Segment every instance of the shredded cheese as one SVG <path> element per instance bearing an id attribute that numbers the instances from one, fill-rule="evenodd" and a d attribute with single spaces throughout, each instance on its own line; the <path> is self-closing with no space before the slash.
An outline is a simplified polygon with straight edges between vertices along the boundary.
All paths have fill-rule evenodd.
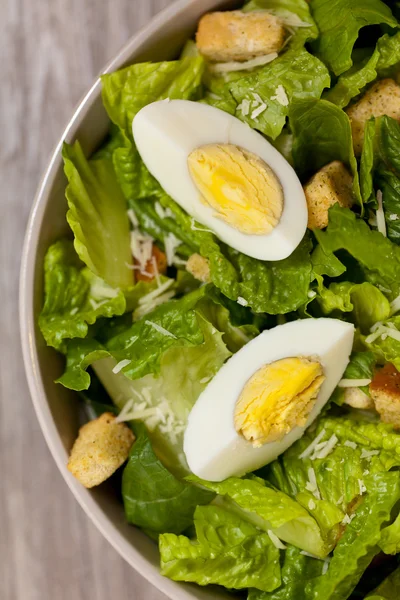
<path id="1" fill-rule="evenodd" d="M 163 327 L 156 323 L 152 321 L 146 319 L 145 323 L 150 326 L 158 332 L 163 335 L 176 339 L 179 339 L 175 335 Z"/>
<path id="2" fill-rule="evenodd" d="M 367 489 L 363 481 L 364 480 L 358 479 L 359 490 L 359 494 L 362 496 L 367 490 Z"/>
<path id="3" fill-rule="evenodd" d="M 315 458 L 320 459 L 326 458 L 331 452 L 339 440 L 335 434 L 333 434 L 330 439 L 326 442 L 325 442 L 324 446 L 321 450 L 317 452 Z"/>
<path id="4" fill-rule="evenodd" d="M 164 238 L 164 242 L 165 250 L 167 261 L 168 266 L 172 266 L 174 263 L 175 255 L 175 251 L 178 246 L 182 243 L 173 233 L 168 233 Z"/>
<path id="5" fill-rule="evenodd" d="M 116 374 L 120 372 L 124 367 L 128 366 L 131 362 L 132 361 L 128 359 L 124 359 L 122 360 L 116 364 L 112 370 L 113 373 Z"/>
<path id="6" fill-rule="evenodd" d="M 278 53 L 274 52 L 266 55 L 261 56 L 242 62 L 234 61 L 223 63 L 216 63 L 207 65 L 211 73 L 227 73 L 233 71 L 241 71 L 253 69 L 253 68 L 267 64 L 274 60 L 278 55 Z"/>
<path id="7" fill-rule="evenodd" d="M 390 304 L 390 310 L 391 316 L 400 310 L 400 296 L 399 294 Z"/>
<path id="8" fill-rule="evenodd" d="M 379 455 L 380 451 L 378 450 L 368 450 L 364 448 L 363 447 L 361 454 L 361 458 L 364 458 L 369 459 L 373 456 Z"/>
<path id="9" fill-rule="evenodd" d="M 166 302 L 171 299 L 175 296 L 175 291 L 171 290 L 166 292 L 150 302 L 139 305 L 137 309 L 134 312 L 134 320 L 138 320 L 147 314 L 151 312 L 158 306 Z"/>
<path id="10" fill-rule="evenodd" d="M 314 510 L 316 508 L 316 504 L 311 498 L 308 503 L 308 506 L 309 510 Z"/>
<path id="11" fill-rule="evenodd" d="M 267 109 L 267 104 L 264 102 L 263 102 L 253 110 L 251 114 L 251 119 L 255 120 L 259 116 Z"/>
<path id="12" fill-rule="evenodd" d="M 318 444 L 326 434 L 326 430 L 324 429 L 323 428 L 316 438 L 313 441 L 299 456 L 300 459 L 304 459 L 309 457 L 313 453 L 315 449 Z"/>
<path id="13" fill-rule="evenodd" d="M 370 378 L 360 379 L 343 379 L 339 381 L 338 386 L 338 387 L 342 388 L 361 387 L 369 385 L 371 383 L 371 379 Z"/>
<path id="14" fill-rule="evenodd" d="M 244 297 L 238 296 L 237 301 L 238 304 L 242 306 L 248 306 L 248 302 L 243 298 Z"/>
<path id="15" fill-rule="evenodd" d="M 271 97 L 271 100 L 275 100 L 280 104 L 283 106 L 288 106 L 289 102 L 289 101 L 285 88 L 281 84 L 276 88 L 275 93 L 275 95 Z"/>
<path id="16" fill-rule="evenodd" d="M 309 468 L 308 470 L 308 474 L 309 480 L 306 485 L 306 489 L 312 493 L 320 501 L 321 497 L 319 489 L 317 483 L 315 472 L 313 468 Z"/>
<path id="17" fill-rule="evenodd" d="M 277 549 L 279 549 L 283 550 L 287 548 L 275 534 L 272 530 L 267 530 L 267 533 L 273 544 Z"/>
<path id="18" fill-rule="evenodd" d="M 358 448 L 357 447 L 357 444 L 355 442 L 348 440 L 347 439 L 344 443 L 344 446 L 354 449 Z"/>
<path id="19" fill-rule="evenodd" d="M 237 106 L 237 110 L 242 113 L 242 117 L 245 117 L 249 115 L 250 109 L 250 101 L 247 99 L 243 99 L 241 103 Z"/>
<path id="20" fill-rule="evenodd" d="M 378 231 L 380 231 L 380 233 L 386 237 L 387 233 L 386 229 L 386 225 L 384 213 L 383 208 L 383 198 L 381 190 L 378 190 L 376 196 L 378 207 L 376 213 L 376 218 Z"/>
<path id="21" fill-rule="evenodd" d="M 133 209 L 129 209 L 127 212 L 129 220 L 130 220 L 133 227 L 136 228 L 139 226 L 139 222 Z"/>
<path id="22" fill-rule="evenodd" d="M 306 551 L 302 550 L 301 552 L 300 550 L 300 554 L 305 556 L 319 560 L 323 560 L 323 559 Z"/>

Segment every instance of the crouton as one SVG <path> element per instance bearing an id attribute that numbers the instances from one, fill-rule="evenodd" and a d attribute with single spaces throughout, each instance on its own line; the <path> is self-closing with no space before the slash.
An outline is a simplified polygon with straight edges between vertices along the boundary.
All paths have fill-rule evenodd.
<path id="1" fill-rule="evenodd" d="M 110 413 L 103 413 L 100 417 L 89 422 L 80 428 L 78 437 L 72 448 L 67 468 L 86 488 L 91 488 L 100 484 L 110 477 L 126 460 L 135 437 L 129 427 L 125 423 L 116 422 L 114 415 Z"/>
<path id="2" fill-rule="evenodd" d="M 215 62 L 246 61 L 256 57 L 280 51 L 285 39 L 285 31 L 282 23 L 279 18 L 267 12 L 254 12 L 244 13 L 240 11 L 231 11 L 229 12 L 215 12 L 204 15 L 200 20 L 196 36 L 196 42 L 199 52 L 207 59 Z"/>
<path id="3" fill-rule="evenodd" d="M 387 363 L 383 368 L 376 372 L 369 388 L 373 400 L 377 411 L 380 415 L 382 421 L 386 423 L 392 423 L 395 429 L 400 429 L 400 373 L 391 363 Z"/>
<path id="4" fill-rule="evenodd" d="M 324 229 L 328 224 L 328 211 L 331 206 L 337 203 L 344 207 L 350 207 L 353 202 L 353 197 L 352 188 L 353 178 L 341 161 L 333 161 L 325 166 L 316 173 L 311 178 L 304 187 L 308 210 L 308 229 Z"/>
<path id="5" fill-rule="evenodd" d="M 344 394 L 344 403 L 354 408 L 359 409 L 369 410 L 374 408 L 374 403 L 371 397 L 358 387 L 351 387 L 345 389 Z"/>
<path id="6" fill-rule="evenodd" d="M 154 243 L 152 249 L 152 256 L 147 262 L 142 271 L 138 270 L 135 271 L 135 277 L 136 281 L 150 281 L 155 278 L 156 271 L 160 274 L 165 274 L 167 270 L 167 259 L 165 253 L 158 248 Z M 136 266 L 140 266 L 138 261 L 134 258 L 134 263 Z"/>
<path id="7" fill-rule="evenodd" d="M 386 115 L 400 121 L 400 86 L 392 79 L 384 79 L 376 83 L 369 89 L 366 92 L 359 101 L 349 107 L 346 111 L 350 119 L 352 131 L 353 142 L 355 154 L 359 156 L 362 151 L 364 136 L 364 131 L 366 123 L 371 117 L 377 117 Z"/>
<path id="8" fill-rule="evenodd" d="M 209 282 L 211 280 L 209 263 L 207 259 L 196 253 L 191 255 L 187 262 L 186 266 L 186 270 L 190 273 L 197 279 L 205 283 Z"/>

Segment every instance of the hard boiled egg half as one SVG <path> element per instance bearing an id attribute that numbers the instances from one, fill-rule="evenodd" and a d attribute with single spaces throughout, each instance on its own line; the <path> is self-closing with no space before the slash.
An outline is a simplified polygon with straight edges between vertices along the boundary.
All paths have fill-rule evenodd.
<path id="1" fill-rule="evenodd" d="M 195 475 L 210 481 L 220 481 L 231 476 L 239 476 L 255 470 L 272 461 L 302 436 L 305 430 L 319 414 L 339 382 L 348 363 L 353 344 L 354 326 L 336 319 L 320 318 L 294 321 L 263 332 L 240 350 L 223 366 L 198 399 L 190 414 L 184 437 L 184 450 L 189 468 Z"/>
<path id="2" fill-rule="evenodd" d="M 295 172 L 286 160 L 263 136 L 235 117 L 223 111 L 205 104 L 183 100 L 165 100 L 149 104 L 138 112 L 133 121 L 133 135 L 138 150 L 147 168 L 165 190 L 189 215 L 214 232 L 222 241 L 246 255 L 263 260 L 278 260 L 286 258 L 295 250 L 305 234 L 307 223 L 307 210 L 305 196 L 300 182 Z"/>

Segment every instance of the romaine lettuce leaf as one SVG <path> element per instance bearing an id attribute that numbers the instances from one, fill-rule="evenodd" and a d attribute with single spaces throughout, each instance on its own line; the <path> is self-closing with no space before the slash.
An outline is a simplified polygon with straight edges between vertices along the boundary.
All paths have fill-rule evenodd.
<path id="1" fill-rule="evenodd" d="M 128 139 L 132 141 L 132 122 L 134 117 L 139 110 L 151 102 L 168 98 L 173 99 L 193 99 L 199 91 L 204 68 L 204 61 L 200 56 L 183 58 L 177 61 L 168 61 L 156 63 L 144 63 L 134 64 L 113 73 L 102 75 L 102 93 L 103 103 L 112 122 L 118 125 Z"/>
<path id="2" fill-rule="evenodd" d="M 400 553 L 400 514 L 398 514 L 394 522 L 385 528 L 384 527 L 379 545 L 382 551 L 386 554 L 396 554 Z"/>
<path id="3" fill-rule="evenodd" d="M 127 288 L 133 285 L 133 271 L 128 268 L 132 262 L 126 201 L 119 187 L 111 160 L 105 159 L 87 160 L 78 141 L 71 145 L 64 143 L 63 149 L 64 169 L 69 182 L 66 189 L 66 196 L 68 204 L 67 220 L 75 236 L 74 245 L 79 256 L 92 272 L 114 288 Z"/>
<path id="4" fill-rule="evenodd" d="M 352 67 L 352 52 L 359 33 L 360 29 L 368 25 L 381 24 L 397 27 L 397 21 L 392 14 L 390 8 L 379 0 L 311 0 L 311 11 L 320 33 L 319 37 L 313 44 L 313 49 L 325 64 L 338 76 Z"/>
<path id="5" fill-rule="evenodd" d="M 128 460 L 123 472 L 122 483 L 122 494 L 127 522 L 157 533 L 169 532 L 180 533 L 192 524 L 196 506 L 209 503 L 214 495 L 207 491 L 183 481 L 178 480 L 165 467 L 154 452 L 144 425 L 134 427 L 138 436 L 132 447 Z"/>
<path id="6" fill-rule="evenodd" d="M 355 196 L 360 202 L 361 198 L 359 186 L 357 162 L 354 154 L 350 123 L 346 114 L 337 106 L 325 100 L 309 100 L 292 101 L 289 112 L 289 121 L 294 135 L 293 150 L 293 156 L 295 168 L 302 177 L 314 174 L 319 168 L 334 160 L 340 160 L 348 166 L 354 176 L 353 188 Z"/>
<path id="7" fill-rule="evenodd" d="M 338 543 L 329 562 L 324 563 L 308 556 L 300 556 L 298 550 L 290 548 L 285 552 L 285 559 L 282 569 L 282 586 L 272 593 L 262 593 L 251 590 L 248 600 L 342 600 L 349 597 L 374 556 L 379 552 L 379 544 L 383 528 L 391 519 L 391 512 L 400 498 L 400 484 L 398 471 L 389 473 L 379 473 L 369 477 L 367 494 L 348 525 Z M 389 600 L 394 600 L 397 596 L 388 596 Z"/>
<path id="8" fill-rule="evenodd" d="M 383 472 L 400 465 L 400 434 L 394 432 L 392 426 L 382 423 L 328 416 L 320 419 L 314 431 L 308 430 L 303 437 L 286 451 L 281 458 L 263 470 L 262 475 L 275 486 L 286 491 L 297 498 L 298 494 L 309 490 L 310 468 L 314 471 L 317 489 L 313 503 L 317 505 L 317 499 L 324 500 L 341 509 L 343 513 L 351 513 L 364 493 L 362 483 L 366 483 L 368 476 Z M 329 441 L 334 434 L 338 440 L 326 457 L 318 458 L 319 451 L 311 445 L 319 435 L 319 443 Z M 331 533 L 339 537 L 340 528 Z M 314 514 L 314 507 L 310 512 Z"/>
<path id="9" fill-rule="evenodd" d="M 380 167 L 376 173 L 375 178 L 376 186 L 382 193 L 383 208 L 385 217 L 387 236 L 391 241 L 400 246 L 400 179 L 391 171 Z"/>
<path id="10" fill-rule="evenodd" d="M 337 82 L 331 90 L 324 94 L 324 99 L 328 100 L 341 108 L 346 107 L 353 98 L 358 95 L 365 86 L 376 79 L 377 75 L 376 69 L 380 56 L 378 48 L 376 48 L 372 55 L 362 60 L 361 63 L 355 64 L 348 70 L 340 76 Z"/>
<path id="11" fill-rule="evenodd" d="M 238 104 L 250 102 L 250 110 L 248 114 L 238 107 L 236 116 L 274 140 L 280 134 L 285 124 L 289 111 L 291 103 L 295 101 L 320 98 L 323 89 L 330 86 L 330 77 L 328 71 L 321 61 L 302 48 L 292 47 L 270 63 L 239 79 L 230 84 L 230 91 Z M 278 98 L 279 91 L 278 86 L 282 86 L 287 97 L 287 102 L 281 103 Z M 257 117 L 253 116 L 260 104 L 259 97 L 266 104 L 265 108 Z"/>
<path id="12" fill-rule="evenodd" d="M 194 515 L 194 524 L 197 538 L 193 541 L 184 536 L 178 536 L 168 533 L 160 536 L 159 543 L 161 558 L 161 570 L 162 574 L 176 581 L 194 582 L 200 585 L 217 584 L 233 589 L 241 589 L 251 587 L 267 591 L 275 590 L 280 584 L 279 550 L 273 545 L 267 533 L 261 532 L 254 526 L 236 515 L 217 506 L 210 505 L 197 508 Z"/>
<path id="13" fill-rule="evenodd" d="M 322 557 L 326 556 L 331 549 L 323 538 L 319 527 L 316 521 L 303 506 L 283 492 L 265 485 L 264 481 L 257 478 L 243 479 L 232 477 L 221 482 L 211 482 L 202 480 L 192 475 L 187 477 L 188 481 L 194 482 L 211 490 L 224 497 L 222 505 L 265 531 L 271 530 L 281 539 L 317 556 Z"/>
<path id="14" fill-rule="evenodd" d="M 367 224 L 350 210 L 335 205 L 329 209 L 329 224 L 325 231 L 315 230 L 314 234 L 322 249 L 327 254 L 334 253 L 340 250 L 344 250 L 357 260 L 364 275 L 365 279 L 376 285 L 380 285 L 387 289 L 391 290 L 391 299 L 400 293 L 400 249 L 388 239 L 378 232 L 371 230 Z"/>
<path id="15" fill-rule="evenodd" d="M 348 365 L 343 375 L 343 378 L 348 379 L 372 379 L 374 374 L 374 369 L 376 362 L 374 354 L 368 351 L 361 351 L 357 352 L 353 352 Z M 340 405 L 343 403 L 345 390 L 342 388 L 336 388 L 332 398 L 334 402 Z M 368 385 L 366 386 L 358 386 L 366 395 L 370 396 L 369 387 Z"/>
<path id="16" fill-rule="evenodd" d="M 400 341 L 399 341 L 388 335 L 387 337 L 381 336 L 376 339 L 371 343 L 367 343 L 364 337 L 364 343 L 367 348 L 374 353 L 376 360 L 380 363 L 391 362 L 400 371 Z M 400 329 L 400 316 L 395 316 L 383 322 L 383 324 L 390 327 L 394 327 L 398 332 Z"/>
<path id="17" fill-rule="evenodd" d="M 74 338 L 85 338 L 88 332 L 88 326 L 94 324 L 99 317 L 110 317 L 123 314 L 126 309 L 126 300 L 122 292 L 111 287 L 95 275 L 81 262 L 74 249 L 73 242 L 69 240 L 61 240 L 50 246 L 46 254 L 44 263 L 45 285 L 45 296 L 43 308 L 39 317 L 39 326 L 47 344 L 61 351 L 66 351 L 66 340 Z"/>
<path id="18" fill-rule="evenodd" d="M 391 309 L 389 301 L 383 293 L 376 287 L 370 283 L 366 282 L 359 284 L 355 284 L 348 282 L 342 282 L 338 283 L 333 283 L 327 288 L 320 284 L 316 298 L 323 314 L 328 315 L 332 313 L 343 312 L 352 313 L 348 316 L 354 324 L 360 329 L 362 333 L 368 333 L 371 327 L 378 321 L 382 321 L 389 318 Z"/>

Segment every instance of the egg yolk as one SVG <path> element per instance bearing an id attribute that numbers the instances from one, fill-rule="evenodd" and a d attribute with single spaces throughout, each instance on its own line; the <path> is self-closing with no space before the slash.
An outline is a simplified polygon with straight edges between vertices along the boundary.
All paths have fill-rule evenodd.
<path id="1" fill-rule="evenodd" d="M 322 365 L 316 360 L 305 358 L 294 357 L 279 360 L 260 368 L 246 383 L 236 404 L 234 418 L 235 429 L 256 448 L 268 443 L 280 440 L 295 427 L 305 425 L 309 414 L 313 407 L 324 379 Z"/>
<path id="2" fill-rule="evenodd" d="M 278 179 L 272 170 L 264 161 L 254 154 L 242 148 L 229 144 L 212 144 L 200 147 L 191 152 L 188 158 L 188 167 L 193 180 L 200 193 L 204 203 L 214 209 L 216 216 L 243 233 L 260 235 L 269 233 L 279 222 L 283 209 L 283 191 Z"/>

